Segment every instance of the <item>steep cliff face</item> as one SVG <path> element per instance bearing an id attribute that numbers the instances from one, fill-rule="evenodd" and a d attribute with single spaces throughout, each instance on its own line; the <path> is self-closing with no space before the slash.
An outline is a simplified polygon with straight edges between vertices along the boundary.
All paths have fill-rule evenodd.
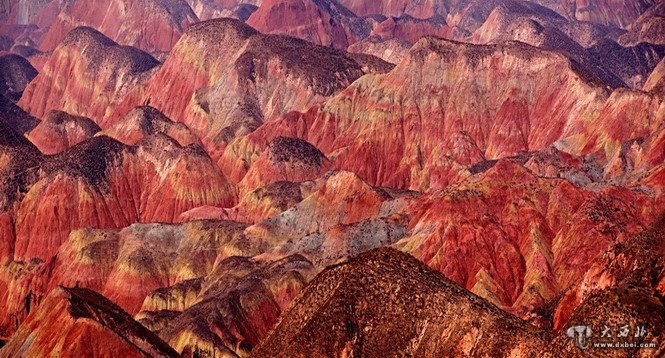
<path id="1" fill-rule="evenodd" d="M 660 2 L 656 4 L 643 14 L 633 23 L 632 23 L 628 32 L 620 37 L 620 42 L 625 45 L 635 45 L 644 42 L 655 44 L 665 44 L 665 15 L 665 3 Z"/>
<path id="2" fill-rule="evenodd" d="M 135 357 L 155 356 L 166 357 L 178 357 L 177 353 L 153 333 L 134 320 L 125 312 L 102 295 L 86 289 L 57 287 L 42 303 L 38 309 L 34 309 L 20 329 L 6 344 L 0 352 L 0 357 L 33 356 L 112 356 Z"/>
<path id="3" fill-rule="evenodd" d="M 351 0 L 340 0 L 339 2 L 346 7 L 359 16 L 376 15 L 381 15 L 399 17 L 406 14 L 416 18 L 425 19 L 438 15 L 447 16 L 446 1 L 440 0 L 430 0 L 417 2 L 413 2 L 401 0 L 387 0 L 373 1 Z"/>
<path id="4" fill-rule="evenodd" d="M 649 76 L 645 82 L 643 89 L 648 92 L 651 92 L 656 94 L 665 95 L 665 59 L 663 59 L 654 69 Z"/>
<path id="5" fill-rule="evenodd" d="M 92 120 L 86 117 L 76 116 L 60 111 L 50 111 L 44 118 L 33 130 L 29 132 L 26 136 L 42 153 L 49 155 L 56 154 L 81 142 L 92 137 L 101 130 Z"/>
<path id="6" fill-rule="evenodd" d="M 168 52 L 188 26 L 198 21 L 197 17 L 185 0 L 168 0 L 164 1 L 150 0 L 105 0 L 99 1 L 78 0 L 68 2 L 62 6 L 59 14 L 41 41 L 40 48 L 45 51 L 54 50 L 71 30 L 80 26 L 88 26 L 96 29 L 120 44 L 136 47 L 151 53 Z"/>
<path id="7" fill-rule="evenodd" d="M 27 87 L 19 103 L 21 107 L 34 116 L 40 118 L 51 110 L 62 110 L 72 114 L 91 118 L 100 124 L 112 105 L 121 99 L 125 93 L 145 79 L 153 68 L 159 64 L 152 56 L 135 48 L 120 46 L 96 30 L 86 27 L 80 27 L 71 31 L 53 53 L 41 72 Z"/>
<path id="8" fill-rule="evenodd" d="M 622 1 L 601 0 L 565 0 L 564 2 L 568 8 L 570 15 L 581 21 L 588 21 L 606 25 L 611 25 L 623 28 L 627 28 L 642 14 L 658 1 L 652 0 Z"/>

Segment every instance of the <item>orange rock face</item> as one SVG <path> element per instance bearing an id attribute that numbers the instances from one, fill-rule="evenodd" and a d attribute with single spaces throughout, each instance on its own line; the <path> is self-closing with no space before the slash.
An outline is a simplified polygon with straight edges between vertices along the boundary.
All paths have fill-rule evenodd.
<path id="1" fill-rule="evenodd" d="M 0 1 L 0 228 L 0 351 L 0 356 L 304 356 L 579 356 L 571 325 L 591 325 L 596 336 L 606 322 L 649 323 L 648 332 L 632 341 L 661 344 L 656 350 L 611 350 L 618 357 L 658 355 L 665 348 L 663 214 L 665 199 L 665 98 L 663 94 L 663 47 L 656 38 L 661 7 L 653 1 L 459 0 L 408 1 L 304 0 L 104 0 Z M 609 353 L 589 348 L 592 356 Z"/>
<path id="2" fill-rule="evenodd" d="M 498 46 L 474 46 L 455 43 L 429 37 L 420 41 L 394 70 L 384 75 L 365 76 L 322 106 L 316 106 L 302 114 L 290 114 L 277 121 L 266 123 L 256 131 L 228 148 L 236 153 L 242 148 L 253 150 L 263 148 L 270 139 L 278 135 L 300 137 L 317 146 L 325 155 L 332 157 L 337 168 L 354 171 L 371 184 L 416 189 L 440 188 L 464 176 L 469 166 L 482 160 L 499 158 L 525 151 L 541 149 L 560 140 L 568 151 L 579 152 L 581 140 L 592 146 L 601 144 L 574 137 L 574 133 L 589 131 L 588 126 L 598 120 L 579 122 L 573 118 L 597 118 L 608 95 L 606 89 L 589 80 L 586 74 L 571 67 L 569 61 L 558 55 L 515 43 Z M 524 75 L 523 81 L 509 82 L 501 79 Z M 369 133 L 374 134 L 371 141 L 367 141 Z M 625 124 L 639 120 L 637 116 Z M 557 108 L 553 118 L 551 108 Z M 391 126 L 400 126 L 397 132 Z M 552 76 L 543 76 L 546 71 Z"/>

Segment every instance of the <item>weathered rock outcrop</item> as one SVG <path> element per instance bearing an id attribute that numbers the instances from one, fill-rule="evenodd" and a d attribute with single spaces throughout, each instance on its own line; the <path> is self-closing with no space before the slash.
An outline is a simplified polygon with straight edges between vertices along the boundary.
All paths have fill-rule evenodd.
<path id="1" fill-rule="evenodd" d="M 208 156 L 196 145 L 184 147 L 161 133 L 147 138 L 135 146 L 129 147 L 107 137 L 94 137 L 56 155 L 45 158 L 40 168 L 40 178 L 31 185 L 16 210 L 15 227 L 15 247 L 14 258 L 20 260 L 35 257 L 46 259 L 55 254 L 72 229 L 88 227 L 104 228 L 123 227 L 136 222 L 173 222 L 185 211 L 202 205 L 231 206 L 236 202 L 235 188 L 215 166 Z M 34 222 L 44 223 L 35 227 Z"/>
<path id="2" fill-rule="evenodd" d="M 47 51 L 55 49 L 63 40 L 68 32 L 79 26 L 88 26 L 96 29 L 120 44 L 136 47 L 151 53 L 168 52 L 188 26 L 198 21 L 197 17 L 185 0 L 99 0 L 95 1 L 83 0 L 68 1 L 61 7 L 61 11 L 40 43 L 40 49 Z"/>
<path id="3" fill-rule="evenodd" d="M 281 318 L 278 325 L 252 354 L 253 357 L 376 356 L 403 354 L 419 357 L 469 355 L 509 356 L 513 354 L 529 355 L 537 353 L 547 337 L 528 325 L 458 287 L 414 258 L 392 249 L 378 249 L 364 254 L 343 264 L 330 267 L 316 277 Z"/>
<path id="4" fill-rule="evenodd" d="M 162 133 L 174 139 L 183 147 L 193 144 L 201 144 L 200 141 L 188 127 L 181 123 L 174 122 L 155 108 L 147 106 L 136 107 L 123 118 L 110 127 L 100 133 L 100 135 L 106 135 L 128 145 L 133 145 L 139 142 L 144 138 L 154 135 L 158 133 Z"/>
<path id="5" fill-rule="evenodd" d="M 25 136 L 43 153 L 49 155 L 56 154 L 81 142 L 92 137 L 101 130 L 92 120 L 86 117 L 71 115 L 65 112 L 55 110 L 48 113 L 38 125 Z"/>
<path id="6" fill-rule="evenodd" d="M 271 139 L 279 135 L 302 138 L 319 148 L 340 169 L 353 171 L 372 185 L 417 189 L 433 189 L 440 188 L 467 175 L 470 166 L 486 159 L 495 159 L 523 152 L 543 149 L 555 143 L 567 152 L 580 154 L 601 150 L 611 157 L 613 145 L 648 132 L 654 123 L 655 111 L 636 111 L 637 104 L 657 109 L 660 101 L 638 93 L 616 92 L 608 102 L 610 92 L 590 75 L 563 56 L 519 43 L 484 46 L 457 43 L 435 38 L 425 38 L 412 48 L 407 58 L 386 75 L 366 75 L 335 97 L 302 113 L 290 113 L 279 120 L 266 123 L 256 131 L 229 146 L 224 160 L 250 163 Z"/>
<path id="7" fill-rule="evenodd" d="M 334 1 L 328 0 L 265 0 L 249 18 L 246 23 L 263 33 L 280 34 L 294 36 L 321 45 L 344 49 L 358 39 L 368 36 L 372 28 L 371 19 L 359 18 L 343 6 Z"/>
<path id="8" fill-rule="evenodd" d="M 88 356 L 143 357 L 147 356 L 160 357 L 178 357 L 177 353 L 156 335 L 134 320 L 125 312 L 102 295 L 88 289 L 57 287 L 42 303 L 39 308 L 33 310 L 25 322 L 0 351 L 0 357 L 35 356 Z"/>
<path id="9" fill-rule="evenodd" d="M 229 19 L 219 19 L 202 22 L 191 26 L 156 73 L 143 85 L 131 91 L 110 117 L 106 119 L 102 127 L 113 124 L 133 108 L 147 102 L 175 121 L 184 123 L 198 135 L 213 158 L 218 159 L 227 143 L 237 137 L 251 132 L 262 123 L 271 121 L 279 116 L 294 110 L 302 110 L 339 92 L 364 73 L 361 66 L 343 52 L 315 45 L 293 38 L 274 35 L 262 35 L 240 21 Z M 247 170 L 246 166 L 224 168 L 236 180 L 241 180 L 233 172 Z"/>
<path id="10" fill-rule="evenodd" d="M 21 96 L 25 88 L 28 84 L 37 74 L 36 69 L 24 58 L 18 55 L 9 54 L 0 56 L 0 94 L 16 102 Z"/>
<path id="11" fill-rule="evenodd" d="M 152 56 L 135 48 L 120 46 L 96 30 L 86 27 L 80 27 L 71 31 L 53 53 L 41 72 L 27 87 L 19 103 L 21 107 L 34 116 L 40 118 L 51 110 L 62 110 L 75 115 L 88 117 L 101 125 L 101 120 L 107 115 L 111 105 L 117 102 L 132 88 L 147 78 L 153 68 L 159 64 Z"/>
<path id="12" fill-rule="evenodd" d="M 414 357 L 449 356 L 482 356 L 503 357 L 526 356 L 557 357 L 578 357 L 581 349 L 576 344 L 575 325 L 589 326 L 593 333 L 582 341 L 587 353 L 596 356 L 633 357 L 649 357 L 662 351 L 660 340 L 665 332 L 664 300 L 651 290 L 625 286 L 597 292 L 575 311 L 569 328 L 552 336 L 498 309 L 484 300 L 459 287 L 409 255 L 390 249 L 378 249 L 363 254 L 342 264 L 331 266 L 315 277 L 280 320 L 277 326 L 252 353 L 252 357 L 377 356 L 407 354 Z M 600 332 L 606 327 L 617 330 L 626 323 L 631 334 L 624 340 L 629 344 L 654 344 L 653 348 L 608 349 L 593 344 L 614 343 L 613 338 L 602 338 Z M 643 335 L 632 335 L 642 322 L 650 322 Z"/>

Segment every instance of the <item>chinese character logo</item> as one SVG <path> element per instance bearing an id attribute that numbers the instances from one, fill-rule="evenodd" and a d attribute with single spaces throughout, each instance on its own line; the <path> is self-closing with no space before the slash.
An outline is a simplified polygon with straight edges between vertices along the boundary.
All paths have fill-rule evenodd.
<path id="1" fill-rule="evenodd" d="M 585 349 L 589 347 L 588 339 L 592 336 L 593 332 L 590 326 L 579 325 L 577 326 L 572 326 L 566 330 L 566 335 L 575 341 L 576 346 L 581 349 Z"/>

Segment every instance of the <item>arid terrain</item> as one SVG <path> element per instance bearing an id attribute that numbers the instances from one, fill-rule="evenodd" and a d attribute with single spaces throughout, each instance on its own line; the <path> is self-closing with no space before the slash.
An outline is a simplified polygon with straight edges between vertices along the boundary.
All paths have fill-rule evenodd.
<path id="1" fill-rule="evenodd" d="M 665 0 L 0 0 L 0 357 L 322 357 L 665 357 Z"/>

